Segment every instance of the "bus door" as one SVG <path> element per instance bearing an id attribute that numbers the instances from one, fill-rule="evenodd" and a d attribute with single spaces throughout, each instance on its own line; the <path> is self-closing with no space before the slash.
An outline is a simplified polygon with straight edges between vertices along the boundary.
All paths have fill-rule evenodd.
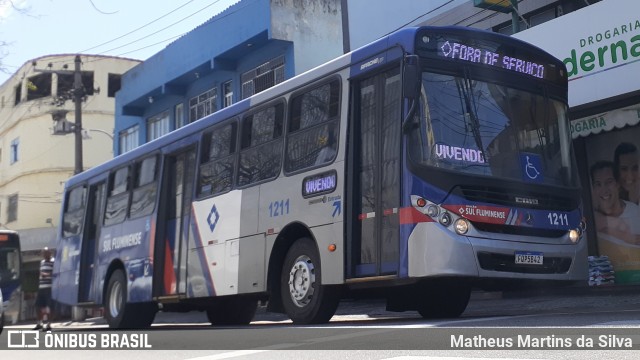
<path id="1" fill-rule="evenodd" d="M 196 151 L 194 147 L 164 156 L 161 193 L 158 214 L 154 261 L 154 296 L 160 299 L 164 297 L 173 298 L 186 293 L 187 262 L 187 251 L 190 222 L 191 208 L 195 171 Z"/>
<path id="2" fill-rule="evenodd" d="M 96 244 L 99 239 L 105 205 L 105 200 L 106 182 L 100 182 L 89 187 L 88 199 L 85 223 L 82 239 L 80 264 L 78 303 L 93 302 L 96 300 L 96 280 L 97 272 L 95 271 L 97 250 Z"/>
<path id="3" fill-rule="evenodd" d="M 349 212 L 352 220 L 347 223 L 350 239 L 348 243 L 348 277 L 355 278 L 378 276 L 397 276 L 399 269 L 399 218 L 401 171 L 401 79 L 399 67 L 353 83 L 352 89 L 353 105 L 350 120 L 350 173 L 352 177 L 348 184 L 351 195 L 351 208 Z"/>

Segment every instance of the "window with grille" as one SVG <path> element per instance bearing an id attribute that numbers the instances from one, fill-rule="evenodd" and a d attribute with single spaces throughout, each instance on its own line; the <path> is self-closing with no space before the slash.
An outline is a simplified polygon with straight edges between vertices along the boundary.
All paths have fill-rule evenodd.
<path id="1" fill-rule="evenodd" d="M 185 125 L 186 125 L 184 113 L 184 107 L 182 103 L 175 105 L 175 129 L 177 129 Z"/>
<path id="2" fill-rule="evenodd" d="M 9 196 L 8 200 L 7 217 L 7 222 L 17 221 L 18 205 L 18 194 L 14 194 Z"/>
<path id="3" fill-rule="evenodd" d="M 127 152 L 139 146 L 139 125 L 134 126 L 120 132 L 119 137 L 119 153 L 122 154 Z"/>
<path id="4" fill-rule="evenodd" d="M 170 122 L 169 111 L 165 111 L 152 117 L 147 120 L 147 141 L 150 141 L 160 137 L 170 132 Z"/>
<path id="5" fill-rule="evenodd" d="M 11 143 L 10 164 L 12 164 L 16 163 L 19 159 L 19 142 L 20 144 L 19 138 L 16 138 L 11 141 Z"/>
<path id="6" fill-rule="evenodd" d="M 242 99 L 245 99 L 266 89 L 284 81 L 284 56 L 279 56 L 253 69 L 242 74 L 241 78 L 242 86 Z"/>
<path id="7" fill-rule="evenodd" d="M 217 90 L 213 88 L 197 96 L 190 99 L 189 104 L 190 115 L 189 116 L 189 121 L 193 122 L 210 114 L 211 114 L 217 110 Z"/>
<path id="8" fill-rule="evenodd" d="M 223 108 L 227 107 L 233 104 L 233 94 L 232 81 L 228 81 L 224 83 L 223 83 L 222 87 L 223 91 L 223 97 L 224 95 L 223 102 Z"/>

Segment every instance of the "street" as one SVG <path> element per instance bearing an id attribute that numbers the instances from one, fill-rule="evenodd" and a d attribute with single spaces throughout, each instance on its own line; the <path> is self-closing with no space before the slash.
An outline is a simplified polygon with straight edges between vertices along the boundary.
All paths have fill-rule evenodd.
<path id="1" fill-rule="evenodd" d="M 637 358 L 640 351 L 640 294 L 634 290 L 624 292 L 601 292 L 567 295 L 554 294 L 538 296 L 503 297 L 488 293 L 475 295 L 464 315 L 457 319 L 423 320 L 416 312 L 394 313 L 385 311 L 381 301 L 344 301 L 329 324 L 314 326 L 293 326 L 283 315 L 260 312 L 249 327 L 210 327 L 203 313 L 171 314 L 159 313 L 150 331 L 110 331 L 100 319 L 93 319 L 83 322 L 54 324 L 54 331 L 48 345 L 63 347 L 69 344 L 69 339 L 95 339 L 94 348 L 101 349 L 101 339 L 110 337 L 124 341 L 124 346 L 146 348 L 134 354 L 141 359 L 188 359 L 211 360 L 231 358 L 253 359 L 324 358 L 361 358 L 419 360 L 433 360 L 439 356 L 464 358 L 539 359 Z M 113 358 L 116 352 L 91 351 L 56 351 L 49 354 L 48 359 Z M 14 350 L 9 353 L 13 359 L 32 359 L 33 350 Z M 31 329 L 30 325 L 9 326 L 5 331 Z M 6 349 L 7 335 L 2 334 L 1 346 Z M 144 335 L 144 342 L 135 343 L 134 338 Z M 111 348 L 123 345 L 117 341 L 109 344 Z M 54 336 L 58 345 L 53 344 Z"/>

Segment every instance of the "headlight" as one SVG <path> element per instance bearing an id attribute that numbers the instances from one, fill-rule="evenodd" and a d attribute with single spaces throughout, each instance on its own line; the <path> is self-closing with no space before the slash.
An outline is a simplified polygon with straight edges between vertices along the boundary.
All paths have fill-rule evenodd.
<path id="1" fill-rule="evenodd" d="M 463 235 L 466 234 L 469 228 L 469 224 L 467 220 L 463 218 L 458 218 L 454 223 L 454 228 L 457 234 Z"/>
<path id="2" fill-rule="evenodd" d="M 450 224 L 451 226 L 452 219 L 450 214 L 446 212 L 444 212 L 440 217 L 439 221 L 443 226 L 448 227 Z"/>
<path id="3" fill-rule="evenodd" d="M 436 218 L 438 217 L 439 213 L 439 207 L 436 205 L 432 204 L 428 206 L 426 211 L 427 215 L 435 219 Z"/>
<path id="4" fill-rule="evenodd" d="M 577 243 L 577 242 L 579 239 L 580 235 L 580 231 L 576 229 L 573 229 L 569 231 L 569 239 L 570 239 L 572 243 Z"/>

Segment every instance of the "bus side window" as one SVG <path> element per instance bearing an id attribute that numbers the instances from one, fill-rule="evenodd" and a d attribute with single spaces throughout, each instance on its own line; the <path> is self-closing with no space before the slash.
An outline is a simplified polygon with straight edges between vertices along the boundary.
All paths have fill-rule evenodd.
<path id="1" fill-rule="evenodd" d="M 334 160 L 337 152 L 337 138 L 340 95 L 340 80 L 336 80 L 315 88 L 292 99 L 290 109 L 290 119 L 288 129 L 285 157 L 285 172 L 289 173 L 316 166 L 326 165 Z"/>
<path id="2" fill-rule="evenodd" d="M 124 167 L 117 170 L 110 175 L 109 190 L 109 195 L 107 199 L 107 204 L 105 214 L 104 225 L 106 226 L 115 224 L 123 221 L 126 217 L 129 201 L 129 167 Z"/>
<path id="3" fill-rule="evenodd" d="M 147 215 L 153 212 L 155 207 L 157 191 L 157 156 L 153 156 L 140 161 L 135 164 L 135 174 L 136 178 L 133 191 L 129 213 L 130 218 Z"/>
<path id="4" fill-rule="evenodd" d="M 82 222 L 84 213 L 85 205 L 86 188 L 83 186 L 79 186 L 66 193 L 65 209 L 63 215 L 63 237 L 67 237 L 80 234 L 82 228 Z"/>
<path id="5" fill-rule="evenodd" d="M 209 132 L 206 132 L 203 139 L 202 156 L 202 161 L 199 170 L 199 182 L 198 191 L 199 195 L 204 196 L 230 191 L 233 185 L 233 177 L 236 161 L 236 144 L 237 124 L 235 120 L 226 124 L 216 127 Z"/>
<path id="6" fill-rule="evenodd" d="M 282 160 L 283 139 L 282 135 L 284 118 L 284 104 L 280 103 L 244 117 L 242 124 L 241 141 L 241 149 L 239 161 L 238 174 L 237 182 L 238 186 L 245 186 L 265 180 L 276 178 L 280 171 Z"/>

